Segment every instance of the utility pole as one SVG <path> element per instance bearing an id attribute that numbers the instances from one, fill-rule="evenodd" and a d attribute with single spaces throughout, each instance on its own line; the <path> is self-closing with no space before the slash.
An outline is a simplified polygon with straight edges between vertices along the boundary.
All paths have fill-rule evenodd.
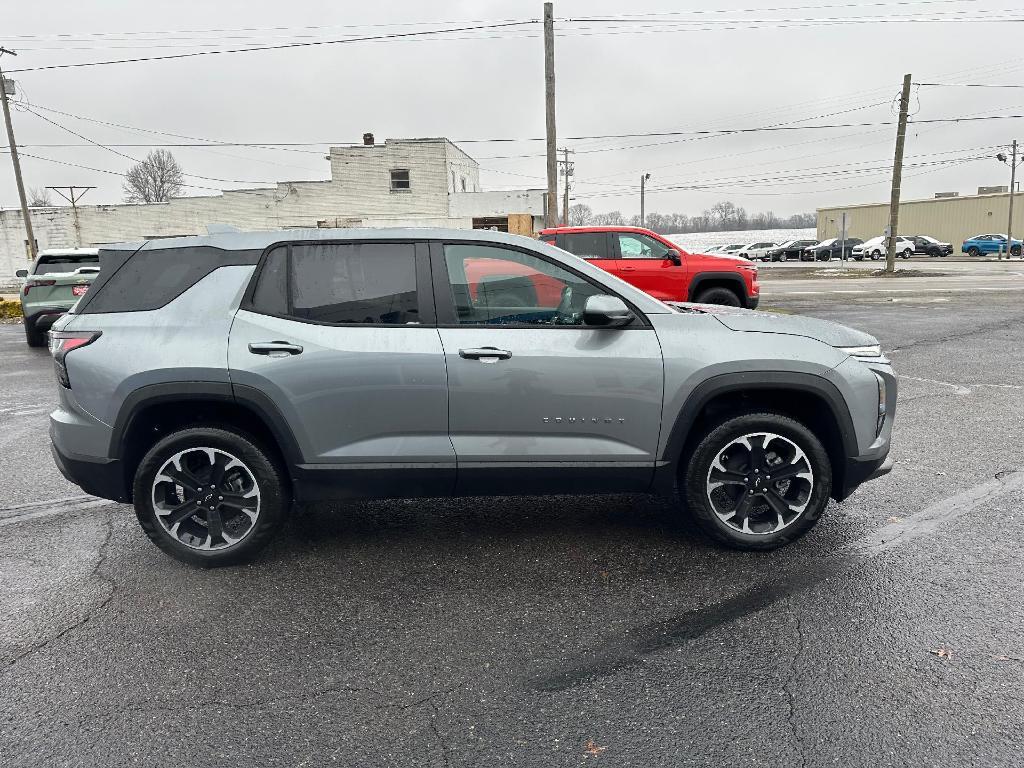
<path id="1" fill-rule="evenodd" d="M 559 149 L 563 154 L 564 159 L 558 161 L 559 167 L 559 173 L 564 176 L 565 181 L 564 186 L 564 197 L 562 222 L 564 227 L 569 225 L 570 177 L 574 175 L 574 163 L 570 162 L 569 155 L 573 152 L 567 148 Z"/>
<path id="2" fill-rule="evenodd" d="M 552 227 L 557 225 L 558 192 L 557 187 L 557 161 L 555 103 L 554 35 L 553 14 L 553 2 L 544 2 L 544 28 L 546 132 L 546 156 L 547 190 L 546 226 Z"/>
<path id="3" fill-rule="evenodd" d="M 651 173 L 643 173 L 640 178 L 640 226 L 645 227 L 645 187 L 646 181 L 650 179 Z"/>
<path id="4" fill-rule="evenodd" d="M 0 68 L 0 100 L 4 116 L 9 145 L 22 214 L 28 242 L 29 259 L 34 261 L 37 255 L 36 245 L 23 181 L 7 95 L 7 82 Z M 7 54 L 16 56 L 16 52 L 0 47 L 0 56 Z"/>
<path id="5" fill-rule="evenodd" d="M 1011 257 L 1013 244 L 1012 234 L 1014 194 L 1016 182 L 1015 177 L 1016 168 L 1019 164 L 1017 159 L 1018 149 L 1018 144 L 1017 140 L 1013 140 L 1011 157 L 1007 158 L 1006 154 L 1000 153 L 996 155 L 997 159 L 1003 162 L 1008 162 L 1011 168 L 1011 178 L 1009 190 L 1009 207 L 1007 233 L 1007 241 L 1006 250 L 1008 261 Z M 1000 261 L 1002 257 L 1002 252 L 1000 252 L 998 257 Z M 1022 251 L 1021 258 L 1024 259 L 1024 251 Z M 1021 162 L 1024 162 L 1023 157 Z"/>
<path id="6" fill-rule="evenodd" d="M 66 186 L 66 187 L 49 186 L 46 188 L 54 191 L 63 198 L 71 203 L 73 211 L 73 222 L 75 230 L 76 244 L 77 249 L 82 247 L 81 231 L 77 207 L 77 202 L 90 190 L 96 188 L 91 186 L 85 187 Z M 67 195 L 61 190 L 69 190 Z M 76 196 L 76 189 L 78 192 Z"/>
<path id="7" fill-rule="evenodd" d="M 886 273 L 895 273 L 895 257 L 896 239 L 898 232 L 898 224 L 903 158 L 908 117 L 912 74 L 905 74 L 902 89 L 894 159 L 891 196 L 889 230 L 887 240 Z"/>

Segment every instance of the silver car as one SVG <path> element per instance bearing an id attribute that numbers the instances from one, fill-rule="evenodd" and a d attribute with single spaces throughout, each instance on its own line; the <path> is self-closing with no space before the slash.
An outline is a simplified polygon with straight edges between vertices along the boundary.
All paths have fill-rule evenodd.
<path id="1" fill-rule="evenodd" d="M 677 494 L 678 504 L 707 535 L 734 548 L 769 550 L 794 540 L 812 528 L 831 498 L 843 499 L 862 483 L 887 471 L 897 382 L 874 337 L 830 322 L 720 307 L 663 303 L 577 257 L 527 237 L 485 231 L 319 229 L 225 234 L 110 246 L 101 251 L 100 276 L 75 309 L 56 323 L 50 336 L 61 405 L 50 415 L 54 458 L 64 475 L 89 493 L 134 504 L 141 526 L 156 545 L 174 557 L 200 565 L 230 564 L 252 556 L 271 538 L 294 503 L 340 498 L 643 492 Z"/>

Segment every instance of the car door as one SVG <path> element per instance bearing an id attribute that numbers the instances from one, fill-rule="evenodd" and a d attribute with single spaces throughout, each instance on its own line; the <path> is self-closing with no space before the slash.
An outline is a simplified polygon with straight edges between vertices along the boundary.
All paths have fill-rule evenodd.
<path id="1" fill-rule="evenodd" d="M 617 274 L 618 265 L 615 259 L 610 234 L 605 231 L 581 231 L 579 232 L 561 232 L 557 234 L 556 245 L 566 251 L 589 261 L 595 266 L 613 274 Z"/>
<path id="2" fill-rule="evenodd" d="M 678 251 L 645 234 L 630 232 L 612 232 L 614 251 L 618 266 L 617 273 L 619 277 L 655 298 L 672 301 L 687 301 L 689 281 L 687 267 Z M 675 250 L 675 258 L 669 253 Z"/>
<path id="3" fill-rule="evenodd" d="M 228 361 L 232 384 L 239 401 L 264 403 L 293 437 L 302 493 L 315 488 L 336 488 L 352 494 L 388 492 L 412 496 L 451 492 L 454 484 L 455 456 L 448 434 L 448 399 L 445 360 L 435 321 L 427 248 L 408 242 L 319 242 L 285 243 L 268 250 L 234 320 L 229 338 Z"/>
<path id="4" fill-rule="evenodd" d="M 589 296 L 611 293 L 608 289 L 533 250 L 499 243 L 456 241 L 430 245 L 440 333 L 449 377 L 449 432 L 458 460 L 457 489 L 462 493 L 643 489 L 651 482 L 657 449 L 663 393 L 663 362 L 656 333 L 641 314 L 626 328 L 602 329 L 584 326 L 581 309 Z M 523 296 L 521 305 L 505 306 L 497 303 L 515 292 Z M 523 269 L 528 269 L 531 291 L 523 292 Z M 507 273 L 512 286 L 503 286 L 496 276 Z M 474 276 L 485 272 L 491 279 L 479 284 Z"/>

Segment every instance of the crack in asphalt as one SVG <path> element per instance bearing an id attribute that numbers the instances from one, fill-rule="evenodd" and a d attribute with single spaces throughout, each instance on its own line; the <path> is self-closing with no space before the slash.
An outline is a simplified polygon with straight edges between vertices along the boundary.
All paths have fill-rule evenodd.
<path id="1" fill-rule="evenodd" d="M 114 524 L 111 513 L 104 521 L 106 530 L 103 540 L 97 549 L 98 555 L 97 560 L 86 577 L 86 581 L 97 579 L 106 583 L 109 587 L 110 591 L 96 606 L 86 612 L 82 618 L 52 635 L 33 644 L 12 658 L 0 673 L 0 677 L 7 673 L 20 661 L 46 648 L 55 642 L 65 637 L 86 624 L 94 616 L 111 602 L 116 592 L 117 584 L 111 576 L 100 573 L 101 567 L 106 563 L 108 547 L 113 537 Z"/>
<path id="2" fill-rule="evenodd" d="M 436 725 L 436 717 L 440 714 L 440 710 L 435 700 L 431 699 L 430 703 L 434 713 L 430 718 L 428 722 L 431 729 L 441 748 L 442 752 L 443 761 L 446 768 L 450 768 L 451 764 L 449 754 L 449 748 L 446 741 L 441 735 Z"/>
<path id="3" fill-rule="evenodd" d="M 910 349 L 946 344 L 951 341 L 957 341 L 967 339 L 973 336 L 984 335 L 993 331 L 1004 330 L 1010 325 L 1024 325 L 1024 316 L 1013 319 L 1005 320 L 990 324 L 976 327 L 971 330 L 931 339 L 922 339 L 911 341 L 904 345 L 898 346 L 886 351 L 886 354 L 892 354 Z"/>
<path id="4" fill-rule="evenodd" d="M 736 620 L 761 611 L 783 600 L 827 581 L 859 572 L 865 559 L 870 559 L 936 531 L 940 526 L 966 514 L 1000 495 L 1024 488 L 1024 471 L 1001 472 L 991 479 L 932 504 L 914 514 L 890 523 L 840 549 L 831 569 L 824 568 L 822 562 L 798 565 L 788 574 L 773 575 L 772 580 L 731 596 L 713 605 L 689 610 L 678 616 L 636 627 L 609 639 L 559 668 L 540 673 L 527 681 L 528 688 L 544 692 L 556 692 L 570 689 L 594 679 L 612 676 L 622 670 L 641 664 L 644 658 L 658 651 L 677 647 Z"/>
<path id="5" fill-rule="evenodd" d="M 801 759 L 801 766 L 807 766 L 807 753 L 804 742 L 800 734 L 796 718 L 796 698 L 792 686 L 799 682 L 799 674 L 797 668 L 797 664 L 803 652 L 804 643 L 800 615 L 795 615 L 797 642 L 796 649 L 790 664 L 790 675 L 783 684 L 783 690 L 787 697 L 788 705 L 788 715 L 787 720 Z"/>

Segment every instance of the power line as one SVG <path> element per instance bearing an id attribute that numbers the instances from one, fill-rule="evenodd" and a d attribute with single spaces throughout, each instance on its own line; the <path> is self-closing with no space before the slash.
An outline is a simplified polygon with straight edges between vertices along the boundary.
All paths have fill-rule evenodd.
<path id="1" fill-rule="evenodd" d="M 410 32 L 391 33 L 379 35 L 321 41 L 308 41 L 230 49 L 206 51 L 196 51 L 185 53 L 156 56 L 50 65 L 12 70 L 8 73 L 18 73 L 130 63 L 179 59 L 203 56 L 253 52 L 257 51 L 278 50 L 327 45 L 336 45 L 377 40 L 408 38 L 449 33 L 504 28 L 540 23 L 535 19 L 500 23 Z"/>
<path id="2" fill-rule="evenodd" d="M 921 87 L 956 87 L 979 88 L 1024 88 L 1024 85 L 1018 84 L 989 84 L 967 83 L 933 83 L 927 82 L 919 83 L 915 82 L 914 85 Z"/>

